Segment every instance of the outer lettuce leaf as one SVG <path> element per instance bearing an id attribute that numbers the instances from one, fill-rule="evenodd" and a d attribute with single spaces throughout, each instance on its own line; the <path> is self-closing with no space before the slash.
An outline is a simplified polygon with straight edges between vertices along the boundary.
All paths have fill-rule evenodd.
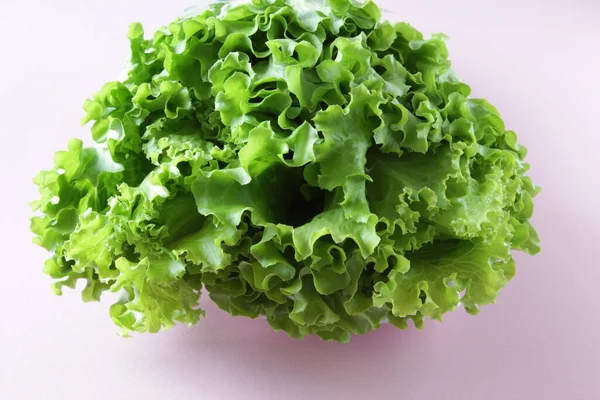
<path id="1" fill-rule="evenodd" d="M 499 292 L 516 273 L 511 251 L 539 252 L 539 239 L 530 222 L 537 188 L 527 175 L 526 152 L 513 131 L 507 130 L 497 110 L 485 100 L 469 98 L 470 90 L 451 70 L 443 34 L 427 39 L 411 25 L 381 20 L 381 12 L 372 1 L 336 0 L 256 0 L 240 3 L 220 3 L 171 23 L 147 39 L 140 23 L 129 28 L 131 59 L 122 80 L 107 83 L 83 105 L 95 145 L 87 148 L 77 139 L 55 155 L 55 167 L 36 176 L 41 198 L 31 204 L 36 214 L 30 223 L 36 242 L 51 253 L 43 269 L 54 281 L 53 290 L 58 294 L 84 280 L 83 301 L 98 301 L 104 291 L 121 292 L 121 299 L 111 307 L 110 315 L 125 335 L 135 332 L 156 332 L 180 322 L 194 324 L 204 313 L 197 307 L 201 289 L 219 306 L 233 315 L 265 317 L 271 326 L 296 338 L 314 334 L 326 340 L 349 341 L 351 335 L 377 329 L 385 320 L 403 330 L 411 323 L 421 329 L 425 318 L 439 319 L 462 303 L 470 314 L 495 301 Z"/>
<path id="2" fill-rule="evenodd" d="M 145 258 L 138 263 L 131 262 L 123 258 L 116 259 L 115 265 L 120 274 L 111 288 L 112 291 L 123 290 L 124 294 L 123 299 L 111 307 L 110 313 L 113 321 L 123 328 L 123 333 L 127 334 L 131 331 L 157 332 L 162 328 L 168 328 L 176 322 L 182 322 L 192 325 L 196 323 L 203 312 L 196 308 L 199 296 L 197 291 L 181 278 L 185 272 L 185 266 L 176 260 L 167 257 L 165 258 L 152 260 Z"/>
<path id="3" fill-rule="evenodd" d="M 458 241 L 438 242 L 406 255 L 407 259 L 393 268 L 389 275 L 389 281 L 376 283 L 374 305 L 392 304 L 392 312 L 395 316 L 404 317 L 418 313 L 439 320 L 443 314 L 456 308 L 460 301 L 469 313 L 475 314 L 479 311 L 478 306 L 493 303 L 499 290 L 514 276 L 514 263 L 508 252 L 504 234 L 499 233 L 497 239 L 489 245 Z M 406 272 L 407 266 L 402 264 L 411 264 Z"/>

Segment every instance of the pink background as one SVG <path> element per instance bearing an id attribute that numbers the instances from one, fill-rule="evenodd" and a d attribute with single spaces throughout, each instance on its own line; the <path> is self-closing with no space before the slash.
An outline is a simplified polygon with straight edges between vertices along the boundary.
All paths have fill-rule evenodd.
<path id="1" fill-rule="evenodd" d="M 443 31 L 451 37 L 449 45 L 456 72 L 473 87 L 475 95 L 487 98 L 500 109 L 508 125 L 530 149 L 531 175 L 545 189 L 537 200 L 535 223 L 542 237 L 543 253 L 536 258 L 518 255 L 518 276 L 501 294 L 497 305 L 485 307 L 479 317 L 470 317 L 461 310 L 448 316 L 443 324 L 430 322 L 424 331 L 400 331 L 387 327 L 343 345 L 322 342 L 313 338 L 298 342 L 271 330 L 263 321 L 229 317 L 204 300 L 208 318 L 193 328 L 180 327 L 164 333 L 121 340 L 108 316 L 108 303 L 82 305 L 78 293 L 68 292 L 60 299 L 49 292 L 50 280 L 41 273 L 45 252 L 30 245 L 28 201 L 37 196 L 30 180 L 37 170 L 49 167 L 53 151 L 65 147 L 67 137 L 88 134 L 78 126 L 82 101 L 107 80 L 115 79 L 128 51 L 125 37 L 128 23 L 139 19 L 152 30 L 172 19 L 190 4 L 190 0 L 128 0 L 121 6 L 119 0 L 0 0 L 0 158 L 2 223 L 0 230 L 0 399 L 212 399 L 342 399 L 347 398 L 480 400 L 541 399 L 571 400 L 600 398 L 600 229 L 599 194 L 600 150 L 600 5 L 596 0 L 379 1 L 384 6 L 427 33 Z"/>

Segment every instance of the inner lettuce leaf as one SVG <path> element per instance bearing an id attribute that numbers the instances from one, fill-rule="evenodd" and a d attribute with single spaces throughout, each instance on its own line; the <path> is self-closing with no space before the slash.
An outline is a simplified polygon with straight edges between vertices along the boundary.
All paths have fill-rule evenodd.
<path id="1" fill-rule="evenodd" d="M 55 167 L 35 177 L 40 193 L 31 223 L 36 243 L 52 253 L 44 268 L 58 294 L 84 280 L 83 301 L 97 301 L 106 290 L 122 294 L 109 313 L 123 333 L 156 332 L 180 322 L 193 325 L 205 314 L 198 306 L 202 290 L 221 308 L 235 316 L 264 317 L 271 326 L 296 338 L 314 334 L 326 340 L 349 341 L 351 334 L 364 334 L 387 322 L 404 329 L 410 321 L 420 329 L 426 317 L 438 320 L 462 304 L 470 314 L 495 301 L 499 292 L 516 273 L 511 251 L 539 252 L 539 238 L 530 223 L 537 188 L 527 176 L 526 151 L 512 131 L 507 130 L 497 110 L 485 100 L 470 98 L 470 88 L 452 72 L 443 34 L 427 39 L 409 24 L 386 21 L 373 1 L 337 0 L 256 0 L 215 4 L 176 20 L 147 39 L 140 23 L 129 28 L 131 57 L 125 78 L 106 84 L 84 106 L 95 147 L 86 147 L 76 138 L 55 155 Z"/>

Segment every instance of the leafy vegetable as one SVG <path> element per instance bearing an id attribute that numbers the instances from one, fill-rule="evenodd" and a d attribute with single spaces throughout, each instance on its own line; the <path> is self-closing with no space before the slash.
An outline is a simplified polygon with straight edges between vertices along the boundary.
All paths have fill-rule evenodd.
<path id="1" fill-rule="evenodd" d="M 410 320 L 420 328 L 425 317 L 438 319 L 462 303 L 468 313 L 476 314 L 480 306 L 494 302 L 500 289 L 515 275 L 512 249 L 538 253 L 538 237 L 529 222 L 537 189 L 527 176 L 526 149 L 518 144 L 515 133 L 507 130 L 496 109 L 485 100 L 469 98 L 470 88 L 458 80 L 450 68 L 443 35 L 428 39 L 408 24 L 383 21 L 375 3 L 350 0 L 256 0 L 246 3 L 218 3 L 202 13 L 177 20 L 147 40 L 139 23 L 130 26 L 131 60 L 126 80 L 107 83 L 84 106 L 96 147 L 85 148 L 78 139 L 55 156 L 55 167 L 36 176 L 42 197 L 32 205 L 37 214 L 31 221 L 36 243 L 53 253 L 44 269 L 53 279 L 56 293 L 85 279 L 84 301 L 97 301 L 106 290 L 123 293 L 110 315 L 123 332 L 157 332 L 178 322 L 194 324 L 203 314 L 197 303 L 202 287 L 217 305 L 233 315 L 264 317 L 275 330 L 283 330 L 296 339 L 313 333 L 327 340 L 348 341 L 351 333 L 362 334 L 379 327 L 384 320 L 404 329 Z"/>

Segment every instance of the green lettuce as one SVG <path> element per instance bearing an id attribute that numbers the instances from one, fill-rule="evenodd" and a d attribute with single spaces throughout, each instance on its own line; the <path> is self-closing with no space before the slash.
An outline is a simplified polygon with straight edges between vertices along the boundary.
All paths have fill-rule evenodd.
<path id="1" fill-rule="evenodd" d="M 204 314 L 197 304 L 202 290 L 220 307 L 233 315 L 264 318 L 274 328 L 297 338 L 314 334 L 326 340 L 349 341 L 350 335 L 367 333 L 387 321 L 402 329 L 411 322 L 421 329 L 425 318 L 439 319 L 462 304 L 467 312 L 475 315 L 482 305 L 491 304 L 516 271 L 511 251 L 539 252 L 538 236 L 529 221 L 538 189 L 527 175 L 526 150 L 504 124 L 497 110 L 485 100 L 469 98 L 470 90 L 451 70 L 443 34 L 427 39 L 410 25 L 385 21 L 374 2 L 359 3 L 353 0 L 257 0 L 211 5 L 206 11 L 181 18 L 146 39 L 141 24 L 130 25 L 131 58 L 125 79 L 105 84 L 84 106 L 95 146 L 85 148 L 77 138 L 55 156 L 55 167 L 34 178 L 41 192 L 31 224 L 36 243 L 52 253 L 43 270 L 54 279 L 55 293 L 84 280 L 83 301 L 97 301 L 106 290 L 122 294 L 109 313 L 123 333 L 157 332 L 178 322 L 194 325 Z"/>

